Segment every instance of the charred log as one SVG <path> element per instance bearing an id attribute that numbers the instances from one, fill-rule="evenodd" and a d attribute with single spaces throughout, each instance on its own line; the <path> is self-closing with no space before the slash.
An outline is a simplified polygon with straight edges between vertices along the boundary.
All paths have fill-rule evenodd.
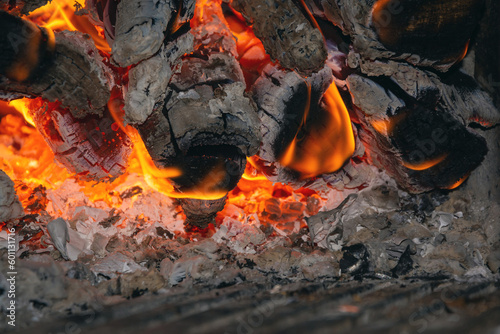
<path id="1" fill-rule="evenodd" d="M 60 101 L 64 107 L 69 109 L 75 118 L 83 118 L 89 114 L 102 115 L 110 96 L 110 88 L 114 83 L 109 69 L 104 66 L 101 56 L 89 37 L 73 32 L 65 32 L 57 33 L 55 37 L 55 48 L 52 52 L 54 42 L 52 33 L 29 22 L 2 12 L 2 32 L 1 45 L 3 50 L 1 59 L 0 86 L 1 97 L 8 99 L 24 96 L 31 97 L 42 97 L 50 102 Z"/>
<path id="2" fill-rule="evenodd" d="M 500 17 L 500 2 L 492 0 L 486 0 L 486 9 L 482 18 L 479 31 L 476 38 L 476 42 L 474 47 L 475 57 L 475 71 L 474 75 L 480 86 L 493 96 L 496 106 L 500 108 L 500 26 L 498 23 L 498 17 Z"/>
<path id="3" fill-rule="evenodd" d="M 232 0 L 231 5 L 234 9 L 242 13 L 249 25 L 253 26 L 255 34 L 262 42 L 267 52 L 284 67 L 289 69 L 296 70 L 306 75 L 316 72 L 322 69 L 327 56 L 326 48 L 321 33 L 307 13 L 303 13 L 306 9 L 298 6 L 295 1 L 287 0 L 264 0 L 259 2 L 244 0 Z"/>
<path id="4" fill-rule="evenodd" d="M 400 1 L 379 1 L 321 0 L 309 3 L 314 14 L 325 18 L 341 28 L 345 34 L 351 37 L 354 51 L 365 59 L 388 59 L 403 60 L 418 66 L 430 66 L 445 72 L 465 55 L 468 42 L 480 19 L 483 0 L 439 1 L 433 1 L 421 0 L 401 3 Z"/>
<path id="5" fill-rule="evenodd" d="M 214 192 L 222 197 L 235 186 L 244 171 L 245 157 L 256 153 L 259 145 L 258 118 L 254 105 L 245 93 L 245 83 L 242 71 L 236 59 L 236 47 L 234 39 L 225 22 L 219 2 L 214 1 L 202 5 L 203 9 L 199 9 L 193 20 L 194 51 L 183 58 L 179 68 L 170 80 L 164 102 L 156 103 L 152 114 L 148 116 L 145 122 L 137 126 L 149 152 L 157 167 L 174 167 L 182 170 L 182 176 L 173 180 L 178 191 L 190 194 L 198 192 L 214 197 Z M 207 209 L 193 221 L 202 221 L 203 216 L 207 225 L 223 205 L 213 205 L 207 202 Z M 201 204 L 200 200 L 185 199 L 180 202 L 189 211 L 188 201 Z"/>
<path id="6" fill-rule="evenodd" d="M 226 200 L 227 196 L 223 196 L 225 197 L 215 200 L 186 199 L 179 199 L 180 203 L 186 216 L 186 220 L 184 224 L 187 230 L 199 229 L 203 229 L 207 228 L 209 223 L 214 223 L 217 212 L 223 210 Z"/>
<path id="7" fill-rule="evenodd" d="M 362 141 L 369 147 L 368 154 L 372 163 L 386 170 L 403 188 L 416 193 L 431 190 L 436 188 L 451 189 L 461 184 L 467 177 L 482 161 L 487 152 L 486 141 L 474 133 L 450 113 L 435 102 L 434 108 L 423 102 L 409 96 L 398 86 L 385 78 L 370 79 L 352 74 L 347 80 L 356 112 L 363 128 L 360 134 Z"/>

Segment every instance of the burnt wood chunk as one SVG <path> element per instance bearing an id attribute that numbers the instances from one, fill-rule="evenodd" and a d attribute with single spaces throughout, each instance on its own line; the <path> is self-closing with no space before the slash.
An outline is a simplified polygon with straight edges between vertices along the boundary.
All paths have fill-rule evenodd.
<path id="1" fill-rule="evenodd" d="M 344 0 L 319 0 L 311 6 L 315 15 L 320 15 L 341 28 L 345 34 L 350 36 L 354 52 L 358 53 L 365 60 L 384 59 L 402 60 L 418 66 L 433 67 L 441 71 L 446 71 L 465 55 L 469 41 L 479 21 L 484 0 L 413 0 L 409 1 L 389 0 L 364 0 L 360 1 Z"/>
<path id="2" fill-rule="evenodd" d="M 71 172 L 77 174 L 84 179 L 91 180 L 99 180 L 112 179 L 122 174 L 127 166 L 128 157 L 131 151 L 131 142 L 128 137 L 115 122 L 107 109 L 102 116 L 90 115 L 83 119 L 77 119 L 67 110 L 59 107 L 53 103 L 45 103 L 37 107 L 36 100 L 30 108 L 35 125 L 55 155 L 55 158 Z"/>
<path id="3" fill-rule="evenodd" d="M 252 26 L 256 35 L 262 42 L 266 51 L 274 60 L 278 60 L 283 67 L 294 70 L 307 75 L 322 69 L 327 56 L 325 44 L 321 33 L 307 13 L 305 9 L 292 0 L 262 0 L 258 1 L 246 0 L 232 0 L 231 5 L 234 9 L 242 13 L 248 24 Z"/>
<path id="4" fill-rule="evenodd" d="M 487 152 L 486 141 L 464 125 L 460 118 L 456 118 L 441 105 L 436 102 L 433 109 L 429 105 L 410 96 L 388 78 L 367 78 L 352 74 L 347 80 L 356 113 L 363 131 L 359 132 L 361 139 L 368 148 L 368 157 L 372 163 L 386 170 L 403 188 L 415 193 L 428 191 L 436 188 L 451 189 L 461 184 L 467 177 L 483 160 Z"/>
<path id="5" fill-rule="evenodd" d="M 162 0 L 158 1 L 148 0 L 124 0 L 117 3 L 116 14 L 116 23 L 112 30 L 114 35 L 109 37 L 115 40 L 112 45 L 112 56 L 115 62 L 124 67 L 137 63 L 152 56 L 158 52 L 163 43 L 166 36 L 168 36 L 191 18 L 194 12 L 194 0 L 186 0 L 182 1 L 172 0 Z"/>
<path id="6" fill-rule="evenodd" d="M 47 36 L 51 34 L 47 30 L 40 28 L 25 20 L 19 21 L 9 18 L 1 23 L 14 22 L 6 31 L 2 30 L 2 45 L 7 42 L 6 53 L 2 53 L 0 83 L 0 97 L 4 99 L 10 99 L 24 96 L 29 97 L 41 97 L 51 102 L 60 101 L 63 107 L 68 108 L 75 118 L 83 118 L 90 114 L 102 115 L 110 96 L 110 87 L 114 86 L 113 76 L 109 69 L 103 63 L 102 58 L 89 36 L 74 32 L 63 31 L 55 34 L 55 48 L 53 52 L 50 51 L 50 36 L 44 44 L 44 38 L 25 38 L 33 35 L 23 36 L 17 34 L 24 31 L 33 31 L 34 36 L 39 36 L 37 31 L 46 32 Z M 25 58 L 36 65 L 32 66 L 27 62 L 17 60 L 16 56 L 23 58 L 22 54 L 26 54 Z M 16 44 L 9 44 L 12 36 L 17 36 Z M 18 29 L 19 24 L 23 25 L 25 29 Z M 17 69 L 11 74 L 12 68 Z M 19 61 L 20 66 L 16 67 Z"/>
<path id="7" fill-rule="evenodd" d="M 187 199 L 178 199 L 181 205 L 186 216 L 186 220 L 184 224 L 187 231 L 191 231 L 197 229 L 203 229 L 207 228 L 210 223 L 214 224 L 215 220 L 216 214 L 224 208 L 227 196 L 222 197 L 222 198 L 215 200 Z"/>
<path id="8" fill-rule="evenodd" d="M 0 222 L 6 222 L 12 219 L 18 218 L 24 215 L 24 210 L 16 194 L 13 181 L 9 177 L 6 173 L 0 170 Z"/>
<path id="9" fill-rule="evenodd" d="M 444 64 L 455 62 L 462 59 L 466 52 L 468 43 L 474 30 L 477 26 L 483 7 L 484 0 L 417 0 L 402 2 L 398 0 L 378 0 L 373 7 L 372 18 L 372 24 L 376 31 L 379 39 L 387 49 L 400 53 L 408 53 L 420 56 L 427 59 L 437 60 Z"/>

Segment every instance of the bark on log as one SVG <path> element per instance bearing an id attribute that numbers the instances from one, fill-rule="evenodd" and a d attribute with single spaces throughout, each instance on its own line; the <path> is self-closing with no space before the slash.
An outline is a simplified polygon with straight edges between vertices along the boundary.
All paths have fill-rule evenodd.
<path id="1" fill-rule="evenodd" d="M 356 1 L 346 0 L 318 0 L 309 4 L 314 13 L 327 19 L 341 28 L 345 33 L 351 37 L 354 50 L 365 59 L 387 59 L 402 60 L 418 66 L 431 66 L 441 71 L 446 71 L 459 60 L 465 53 L 467 44 L 480 19 L 483 0 L 442 0 L 438 1 L 424 0 L 417 0 L 403 3 L 397 0 L 381 0 L 377 1 L 369 0 Z"/>
<path id="2" fill-rule="evenodd" d="M 7 23 L 7 30 L 3 30 L 0 42 L 3 50 L 8 50 L 5 54 L 10 56 L 1 59 L 0 86 L 0 97 L 4 99 L 10 99 L 23 96 L 30 97 L 41 97 L 51 102 L 60 101 L 65 108 L 69 108 L 74 117 L 83 118 L 90 114 L 102 115 L 110 96 L 110 89 L 114 84 L 112 73 L 103 63 L 100 54 L 89 37 L 75 32 L 61 32 L 55 34 L 55 49 L 52 55 L 47 56 L 51 48 L 36 46 L 45 44 L 36 42 L 36 38 L 28 38 L 38 35 L 37 31 L 46 31 L 43 29 L 35 26 L 30 22 L 16 18 L 5 13 L 0 13 L 2 17 L 9 15 L 3 23 Z M 17 57 L 23 59 L 22 55 L 28 52 L 37 52 L 33 59 L 31 53 L 25 56 L 33 60 L 34 66 L 24 67 L 12 74 L 8 62 L 11 61 L 16 62 Z M 11 44 L 13 36 L 17 39 Z M 50 42 L 45 43 L 50 46 Z M 23 60 L 22 64 L 27 64 Z"/>
<path id="3" fill-rule="evenodd" d="M 481 163 L 487 152 L 487 148 L 485 140 L 467 128 L 456 118 L 435 101 L 432 109 L 428 100 L 418 100 L 410 96 L 388 78 L 371 79 L 356 75 L 350 75 L 347 80 L 350 92 L 353 98 L 354 109 L 358 114 L 358 119 L 363 129 L 360 133 L 361 139 L 367 147 L 368 156 L 371 163 L 385 169 L 404 188 L 413 193 L 425 192 L 437 188 L 452 189 L 467 177 L 469 173 Z"/>
<path id="4" fill-rule="evenodd" d="M 0 169 L 0 222 L 7 222 L 13 219 L 18 218 L 24 215 L 24 210 L 17 196 L 14 188 L 14 184 L 7 174 Z"/>
<path id="5" fill-rule="evenodd" d="M 249 25 L 253 27 L 256 36 L 262 41 L 267 53 L 269 53 L 272 59 L 278 60 L 283 67 L 297 71 L 305 75 L 309 75 L 322 69 L 327 56 L 326 47 L 321 33 L 311 21 L 311 18 L 304 14 L 305 8 L 301 8 L 293 0 L 262 0 L 257 2 L 249 0 L 232 0 L 231 5 L 234 9 L 242 13 Z"/>
<path id="6" fill-rule="evenodd" d="M 166 35 L 168 36 L 181 25 L 188 21 L 193 17 L 195 0 L 163 0 L 159 1 L 147 0 L 125 0 L 118 3 L 116 11 L 116 23 L 112 29 L 106 29 L 112 31 L 113 36 L 110 36 L 114 41 L 112 45 L 112 56 L 115 62 L 124 67 L 130 66 L 150 57 L 157 53 L 162 45 Z"/>

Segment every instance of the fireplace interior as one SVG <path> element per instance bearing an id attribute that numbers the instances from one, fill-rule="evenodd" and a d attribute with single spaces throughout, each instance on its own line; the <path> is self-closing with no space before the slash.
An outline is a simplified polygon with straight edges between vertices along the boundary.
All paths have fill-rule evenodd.
<path id="1" fill-rule="evenodd" d="M 439 332 L 496 333 L 500 330 L 500 51 L 500 2 L 492 0 L 85 0 L 0 0 L 0 289 L 1 331 L 53 333 L 151 333 L 157 331 L 187 333 L 360 333 L 430 333 Z"/>

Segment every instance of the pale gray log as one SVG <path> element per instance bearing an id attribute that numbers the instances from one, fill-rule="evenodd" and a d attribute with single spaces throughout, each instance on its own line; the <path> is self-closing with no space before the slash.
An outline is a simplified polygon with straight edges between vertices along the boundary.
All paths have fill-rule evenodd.
<path id="1" fill-rule="evenodd" d="M 14 188 L 14 184 L 7 174 L 0 169 L 0 222 L 6 222 L 12 219 L 18 218 L 24 215 L 24 210 L 17 196 Z"/>

